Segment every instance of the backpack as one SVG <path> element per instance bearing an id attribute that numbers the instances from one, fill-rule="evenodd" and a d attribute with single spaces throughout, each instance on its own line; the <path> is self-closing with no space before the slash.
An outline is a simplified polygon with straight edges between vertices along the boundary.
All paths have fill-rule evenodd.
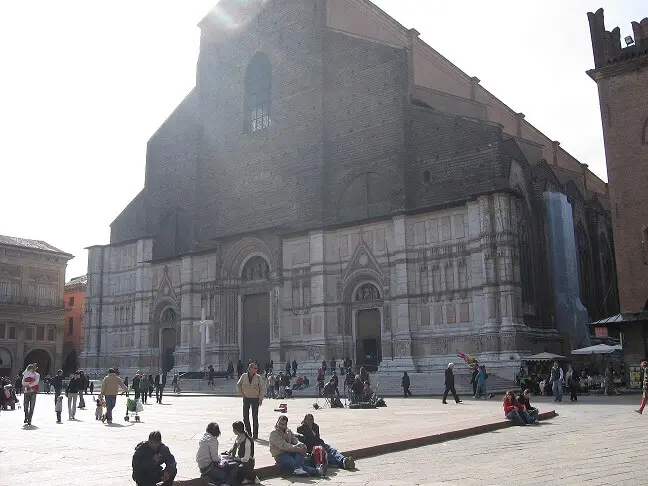
<path id="1" fill-rule="evenodd" d="M 311 455 L 311 459 L 314 467 L 321 465 L 324 469 L 328 466 L 327 454 L 323 446 L 317 445 L 313 447 Z"/>

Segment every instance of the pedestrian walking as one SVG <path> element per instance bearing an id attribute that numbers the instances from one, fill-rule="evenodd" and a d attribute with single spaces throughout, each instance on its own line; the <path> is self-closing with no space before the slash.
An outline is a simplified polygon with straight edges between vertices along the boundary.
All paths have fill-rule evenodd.
<path id="1" fill-rule="evenodd" d="M 554 401 L 558 402 L 562 402 L 563 388 L 563 382 L 564 378 L 563 369 L 559 365 L 559 364 L 556 360 L 552 366 L 550 378 L 551 379 L 552 389 L 554 396 Z"/>
<path id="2" fill-rule="evenodd" d="M 321 367 L 323 371 L 324 376 L 326 375 L 327 369 L 327 364 L 326 360 L 323 360 L 321 366 Z"/>
<path id="3" fill-rule="evenodd" d="M 58 395 L 56 399 L 55 406 L 55 411 L 57 419 L 56 423 L 60 424 L 62 421 L 61 417 L 62 413 L 62 407 L 63 397 L 62 395 Z"/>
<path id="4" fill-rule="evenodd" d="M 244 371 L 244 366 L 241 360 L 239 358 L 236 369 L 237 369 L 237 375 L 236 379 L 238 380 L 243 373 Z"/>
<path id="5" fill-rule="evenodd" d="M 125 391 L 125 385 L 121 378 L 115 374 L 115 369 L 109 368 L 107 376 L 102 380 L 101 395 L 105 398 L 106 404 L 106 419 L 109 424 L 112 423 L 112 412 L 116 404 L 116 396 L 121 391 Z"/>
<path id="6" fill-rule="evenodd" d="M 164 389 L 166 385 L 167 379 L 167 373 L 160 370 L 160 373 L 156 375 L 155 379 L 156 391 L 156 402 L 161 405 Z"/>
<path id="7" fill-rule="evenodd" d="M 482 398 L 487 399 L 488 397 L 486 393 L 486 380 L 488 376 L 484 365 L 479 365 L 477 374 L 476 379 L 477 386 L 476 387 L 476 392 L 474 397 L 475 399 Z"/>
<path id="8" fill-rule="evenodd" d="M 129 397 L 129 381 L 128 377 L 126 377 L 123 379 L 126 390 L 126 397 Z M 94 383 L 92 382 L 90 382 L 90 391 L 92 395 L 93 393 Z"/>
<path id="9" fill-rule="evenodd" d="M 293 359 L 292 364 L 291 362 L 292 368 L 292 376 L 295 377 L 297 373 L 298 365 L 298 364 L 296 360 L 297 359 Z"/>
<path id="10" fill-rule="evenodd" d="M 55 404 L 57 403 L 58 397 L 62 395 L 63 385 L 64 385 L 63 380 L 63 372 L 60 368 L 57 372 L 56 376 L 53 377 L 52 383 L 54 387 L 55 395 Z"/>
<path id="11" fill-rule="evenodd" d="M 443 396 L 442 403 L 447 404 L 446 400 L 449 392 L 451 392 L 454 399 L 457 404 L 463 402 L 459 398 L 456 392 L 455 387 L 455 381 L 453 369 L 454 369 L 454 363 L 449 363 L 445 371 L 445 390 Z"/>
<path id="12" fill-rule="evenodd" d="M 410 378 L 407 372 L 405 371 L 402 378 L 402 382 L 401 385 L 403 389 L 404 397 L 405 398 L 412 396 L 412 394 L 409 388 L 410 388 Z"/>
<path id="13" fill-rule="evenodd" d="M 136 402 L 140 397 L 140 385 L 141 375 L 139 370 L 138 370 L 135 375 L 132 381 L 131 385 L 134 392 L 134 398 Z"/>
<path id="14" fill-rule="evenodd" d="M 210 364 L 208 367 L 208 385 L 214 386 L 214 381 L 215 371 L 213 365 Z"/>
<path id="15" fill-rule="evenodd" d="M 258 373 L 258 367 L 255 362 L 251 362 L 248 367 L 248 372 L 240 377 L 237 383 L 237 391 L 243 398 L 243 419 L 247 433 L 252 436 L 255 441 L 258 437 L 258 431 L 259 427 L 258 420 L 258 409 L 262 404 L 266 386 L 264 381 Z M 253 429 L 251 431 L 249 416 L 251 408 L 252 412 Z"/>
<path id="16" fill-rule="evenodd" d="M 146 375 L 142 374 L 139 381 L 139 385 L 140 397 L 143 404 L 146 404 L 149 392 L 149 384 L 150 386 L 148 379 L 147 380 Z"/>
<path id="17" fill-rule="evenodd" d="M 82 384 L 81 378 L 79 372 L 75 372 L 70 380 L 66 389 L 66 396 L 68 400 L 68 420 L 75 420 L 75 415 L 77 407 L 77 401 L 81 390 Z"/>
<path id="18" fill-rule="evenodd" d="M 174 375 L 172 381 L 173 389 L 173 393 L 180 393 L 181 389 L 180 391 L 179 382 L 178 384 L 179 377 L 178 373 L 174 373 Z"/>
<path id="19" fill-rule="evenodd" d="M 472 386 L 473 390 L 473 396 L 476 397 L 477 395 L 477 378 L 479 371 L 479 366 L 475 366 L 471 374 L 471 378 L 470 382 Z"/>
<path id="20" fill-rule="evenodd" d="M 22 382 L 24 397 L 24 402 L 23 407 L 25 416 L 24 423 L 31 427 L 34 408 L 36 403 L 36 399 L 39 389 L 40 375 L 37 371 L 37 364 L 29 364 L 23 373 Z"/>
<path id="21" fill-rule="evenodd" d="M 640 364 L 643 375 L 643 394 L 640 407 L 638 410 L 635 410 L 637 413 L 642 414 L 647 402 L 648 396 L 648 362 L 644 360 Z"/>

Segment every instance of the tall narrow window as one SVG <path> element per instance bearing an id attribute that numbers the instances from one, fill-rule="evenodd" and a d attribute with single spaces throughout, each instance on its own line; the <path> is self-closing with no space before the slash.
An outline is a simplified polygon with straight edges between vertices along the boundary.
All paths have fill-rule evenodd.
<path id="1" fill-rule="evenodd" d="M 581 301 L 591 314 L 592 313 L 590 296 L 592 291 L 591 274 L 591 258 L 586 233 L 582 224 L 580 222 L 577 226 L 576 235 L 576 243 L 578 254 L 580 285 L 580 293 Z"/>
<path id="2" fill-rule="evenodd" d="M 246 73 L 245 88 L 245 127 L 248 132 L 256 132 L 269 127 L 271 122 L 270 113 L 271 87 L 271 66 L 268 58 L 265 54 L 257 53 L 253 58 L 248 66 Z"/>
<path id="3" fill-rule="evenodd" d="M 530 304 L 534 304 L 533 266 L 530 218 L 528 210 L 525 201 L 518 199 L 516 202 L 518 218 L 518 241 L 520 260 L 520 275 L 522 291 L 522 299 L 523 303 Z"/>
<path id="4" fill-rule="evenodd" d="M 74 326 L 73 317 L 69 317 L 71 318 L 68 318 L 68 335 L 72 335 L 74 332 Z"/>

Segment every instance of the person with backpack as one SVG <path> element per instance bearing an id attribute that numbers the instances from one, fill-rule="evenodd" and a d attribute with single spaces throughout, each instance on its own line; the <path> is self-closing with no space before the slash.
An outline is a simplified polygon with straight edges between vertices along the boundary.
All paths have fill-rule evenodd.
<path id="1" fill-rule="evenodd" d="M 254 445 L 252 437 L 246 433 L 243 421 L 237 421 L 232 424 L 233 431 L 236 438 L 232 448 L 227 453 L 233 460 L 239 463 L 238 476 L 238 480 L 250 484 L 261 484 L 260 480 L 255 472 Z"/>
<path id="2" fill-rule="evenodd" d="M 355 468 L 355 462 L 352 456 L 345 456 L 332 446 L 324 442 L 320 435 L 319 425 L 315 423 L 313 415 L 309 413 L 305 415 L 301 424 L 297 429 L 297 437 L 299 441 L 306 445 L 308 452 L 313 454 L 313 449 L 318 446 L 323 447 L 326 454 L 326 462 L 331 465 L 347 470 Z"/>

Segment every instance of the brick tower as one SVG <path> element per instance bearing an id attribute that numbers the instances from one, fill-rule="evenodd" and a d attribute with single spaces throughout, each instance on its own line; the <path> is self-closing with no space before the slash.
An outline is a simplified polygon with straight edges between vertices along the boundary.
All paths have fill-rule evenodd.
<path id="1" fill-rule="evenodd" d="M 632 23 L 634 38 L 628 37 L 622 40 L 618 26 L 611 31 L 605 29 L 603 8 L 594 13 L 588 13 L 595 67 L 587 73 L 597 83 L 598 87 L 607 165 L 609 188 L 621 311 L 636 311 L 644 307 L 648 299 L 648 18 Z"/>

